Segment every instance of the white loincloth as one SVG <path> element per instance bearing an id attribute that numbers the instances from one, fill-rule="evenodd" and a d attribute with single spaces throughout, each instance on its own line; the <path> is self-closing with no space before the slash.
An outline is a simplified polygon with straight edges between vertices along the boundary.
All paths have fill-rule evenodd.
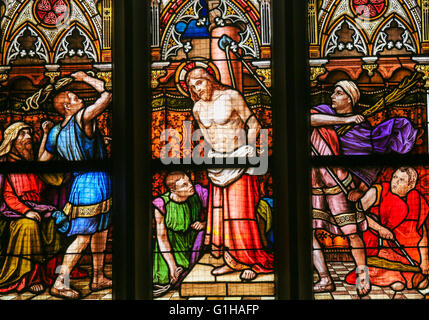
<path id="1" fill-rule="evenodd" d="M 224 187 L 234 182 L 240 178 L 244 173 L 251 175 L 258 175 L 258 168 L 212 168 L 208 169 L 208 175 L 210 179 L 213 184 L 220 187 Z M 208 153 L 208 158 L 225 158 L 223 159 L 231 158 L 252 157 L 256 157 L 256 152 L 254 147 L 247 145 L 243 145 L 234 151 L 225 155 L 225 153 L 218 152 L 211 150 Z M 225 159 L 223 163 L 228 163 Z"/>

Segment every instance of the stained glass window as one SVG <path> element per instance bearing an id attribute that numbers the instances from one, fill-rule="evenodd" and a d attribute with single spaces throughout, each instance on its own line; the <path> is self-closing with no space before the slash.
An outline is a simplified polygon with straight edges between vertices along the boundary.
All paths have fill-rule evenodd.
<path id="1" fill-rule="evenodd" d="M 424 299 L 428 291 L 427 220 L 428 206 L 427 184 L 427 170 L 424 159 L 428 151 L 427 44 L 427 3 L 423 1 L 399 1 L 395 0 L 357 1 L 350 0 L 322 1 L 311 0 L 308 7 L 309 25 L 311 88 L 311 104 L 308 111 L 311 124 L 311 155 L 314 166 L 311 172 L 312 186 L 314 293 L 314 299 Z"/>
<path id="2" fill-rule="evenodd" d="M 0 182 L 1 204 L 0 225 L 0 299 L 112 299 L 112 203 L 110 170 L 107 160 L 111 157 L 112 121 L 110 106 L 112 95 L 111 0 L 94 1 L 54 0 L 3 1 L 0 7 L 1 20 L 0 71 L 0 150 L 1 155 Z"/>
<path id="3" fill-rule="evenodd" d="M 151 2 L 152 58 L 152 155 L 155 171 L 153 175 L 153 299 L 184 299 L 218 297 L 237 299 L 255 297 L 273 299 L 275 295 L 272 220 L 276 213 L 273 201 L 272 176 L 268 169 L 268 160 L 272 152 L 271 65 L 271 1 L 223 0 L 219 1 L 201 0 L 155 1 Z"/>

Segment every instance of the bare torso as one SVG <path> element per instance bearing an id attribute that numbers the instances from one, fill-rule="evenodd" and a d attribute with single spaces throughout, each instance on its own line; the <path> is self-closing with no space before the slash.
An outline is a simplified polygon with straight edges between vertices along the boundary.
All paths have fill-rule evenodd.
<path id="1" fill-rule="evenodd" d="M 237 109 L 238 105 L 242 104 L 242 98 L 233 90 L 228 89 L 226 90 L 215 90 L 210 101 L 199 100 L 194 106 L 193 112 L 206 140 L 210 143 L 214 151 L 223 152 L 231 152 L 246 143 L 246 131 L 244 130 L 245 124 Z M 240 97 L 241 101 L 235 101 Z"/>

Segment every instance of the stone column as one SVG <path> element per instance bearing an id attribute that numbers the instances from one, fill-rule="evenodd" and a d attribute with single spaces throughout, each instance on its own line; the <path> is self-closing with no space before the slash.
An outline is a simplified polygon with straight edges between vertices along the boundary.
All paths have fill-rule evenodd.
<path id="1" fill-rule="evenodd" d="M 241 39 L 239 34 L 240 30 L 239 28 L 232 26 L 226 26 L 222 27 L 217 27 L 212 30 L 211 35 L 211 57 L 214 63 L 218 69 L 220 73 L 222 83 L 229 86 L 233 85 L 229 70 L 228 65 L 226 54 L 219 46 L 219 41 L 223 35 L 226 35 L 233 39 L 237 44 L 240 43 Z M 230 49 L 230 58 L 233 71 L 236 89 L 242 92 L 242 73 L 243 73 L 241 60 L 240 62 L 234 54 Z M 238 52 L 241 56 L 241 51 L 239 48 Z"/>

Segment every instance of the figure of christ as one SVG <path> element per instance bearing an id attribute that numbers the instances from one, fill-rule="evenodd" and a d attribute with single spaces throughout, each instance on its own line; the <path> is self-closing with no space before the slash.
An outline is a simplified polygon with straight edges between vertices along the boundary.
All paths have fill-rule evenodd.
<path id="1" fill-rule="evenodd" d="M 219 168 L 207 170 L 210 181 L 209 202 L 205 244 L 210 245 L 212 255 L 216 257 L 223 257 L 224 264 L 212 270 L 212 275 L 219 275 L 241 270 L 240 278 L 247 281 L 254 279 L 258 273 L 268 273 L 273 271 L 273 255 L 267 251 L 263 246 L 258 228 L 256 209 L 259 199 L 259 186 L 256 172 L 251 168 Z M 252 157 L 257 155 L 254 146 L 261 127 L 255 116 L 248 107 L 243 97 L 238 91 L 223 85 L 217 81 L 203 68 L 195 68 L 187 74 L 186 81 L 192 98 L 194 102 L 193 114 L 205 139 L 211 147 L 207 156 L 211 158 L 222 157 Z"/>
<path id="2" fill-rule="evenodd" d="M 203 245 L 204 231 L 206 224 L 204 220 L 204 209 L 207 205 L 208 195 L 208 190 L 197 184 L 194 186 L 187 175 L 183 172 L 178 171 L 169 173 L 165 179 L 165 183 L 169 191 L 153 200 L 156 229 L 156 241 L 154 250 L 153 265 L 153 283 L 154 287 L 153 296 L 157 297 L 176 287 L 195 264 L 200 256 Z"/>
<path id="3" fill-rule="evenodd" d="M 398 169 L 393 173 L 390 183 L 374 184 L 360 200 L 362 208 L 367 214 L 367 218 L 370 229 L 363 234 L 368 256 L 374 256 L 390 262 L 399 263 L 399 267 L 387 269 L 382 266 L 369 266 L 369 275 L 371 283 L 382 287 L 389 286 L 395 291 L 400 291 L 404 289 L 425 289 L 428 285 L 429 264 L 428 251 L 428 239 L 426 223 L 429 211 L 429 207 L 425 199 L 415 188 L 418 180 L 418 173 L 413 167 L 403 167 Z M 405 267 L 412 264 L 394 242 L 395 238 L 403 248 L 409 257 L 421 270 L 412 272 Z M 357 280 L 354 273 L 350 273 L 346 278 L 346 282 L 353 283 Z M 379 245 L 381 239 L 383 246 Z"/>
<path id="4" fill-rule="evenodd" d="M 70 287 L 66 279 L 80 258 L 83 250 L 90 244 L 92 255 L 93 274 L 90 286 L 91 290 L 95 291 L 111 287 L 112 281 L 104 275 L 104 257 L 108 232 L 111 221 L 111 187 L 110 176 L 105 172 L 75 172 L 68 201 L 62 210 L 70 222 L 67 233 L 67 237 L 74 237 L 73 241 L 67 249 L 65 254 L 60 272 L 50 291 L 52 295 L 76 300 L 80 296 L 79 292 Z M 90 76 L 83 72 L 78 72 L 71 75 L 74 79 L 88 84 L 94 88 L 100 95 L 93 105 L 85 107 L 83 101 L 75 93 L 68 91 L 58 93 L 54 99 L 54 108 L 65 118 L 62 122 L 55 125 L 48 123 L 43 135 L 39 157 L 39 161 L 48 161 L 57 156 L 68 161 L 97 160 L 105 158 L 105 153 L 103 139 L 97 128 L 97 118 L 107 108 L 111 101 L 111 93 L 105 90 L 104 82 Z"/>
<path id="5" fill-rule="evenodd" d="M 410 152 L 414 146 L 417 138 L 418 129 L 414 129 L 408 118 L 395 118 L 389 119 L 372 128 L 368 121 L 361 115 L 355 114 L 353 109 L 360 97 L 360 92 L 355 83 L 351 81 L 343 80 L 336 83 L 334 91 L 331 97 L 332 102 L 332 106 L 326 105 L 321 105 L 314 107 L 311 111 L 311 126 L 317 128 L 329 126 L 336 129 L 345 124 L 353 124 L 353 127 L 345 134 L 337 138 L 339 143 L 339 153 L 345 155 L 362 155 L 391 153 L 391 152 L 404 154 Z M 377 178 L 380 168 L 350 168 L 349 171 L 353 174 L 354 178 L 360 181 L 357 188 L 349 192 L 348 198 L 352 201 L 358 201 L 362 196 L 372 185 Z M 331 133 L 335 135 L 335 133 L 332 129 Z"/>
<path id="6" fill-rule="evenodd" d="M 64 239 L 56 229 L 54 219 L 50 216 L 56 209 L 53 205 L 44 204 L 41 196 L 45 186 L 43 182 L 36 174 L 28 173 L 19 173 L 15 174 L 5 174 L 0 176 L 3 199 L 0 206 L 1 220 L 7 223 L 9 237 L 7 243 L 6 253 L 0 265 L 0 293 L 7 293 L 13 291 L 19 292 L 27 290 L 37 294 L 44 291 L 46 287 L 52 284 L 56 276 L 55 271 L 57 258 L 64 245 Z M 17 122 L 8 126 L 4 132 L 2 144 L 0 146 L 0 157 L 2 161 L 14 162 L 19 161 L 34 161 L 33 146 L 33 135 L 31 126 L 23 122 Z M 73 276 L 79 276 L 79 272 L 74 270 Z"/>

